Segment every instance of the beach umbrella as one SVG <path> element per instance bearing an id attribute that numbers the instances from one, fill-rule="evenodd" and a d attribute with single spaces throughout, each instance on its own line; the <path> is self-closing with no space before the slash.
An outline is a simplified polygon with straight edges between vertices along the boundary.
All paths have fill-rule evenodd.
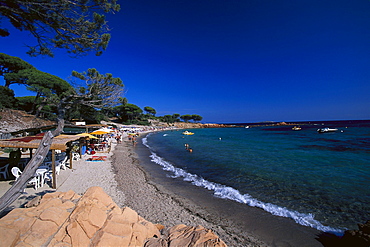
<path id="1" fill-rule="evenodd" d="M 100 128 L 102 129 L 98 129 L 102 131 L 107 131 L 108 133 L 113 132 L 115 131 L 113 129 L 105 128 Z"/>
<path id="2" fill-rule="evenodd" d="M 110 133 L 110 131 L 101 130 L 98 130 L 94 131 L 88 134 L 95 135 L 101 135 Z"/>
<path id="3" fill-rule="evenodd" d="M 77 136 L 81 136 L 88 137 L 91 139 L 98 139 L 98 138 L 88 133 L 79 133 L 81 134 L 77 134 Z"/>

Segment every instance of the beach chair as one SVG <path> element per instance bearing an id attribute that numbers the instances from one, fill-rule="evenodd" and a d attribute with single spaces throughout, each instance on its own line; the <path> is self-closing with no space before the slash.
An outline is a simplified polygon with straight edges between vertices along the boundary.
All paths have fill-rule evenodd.
<path id="1" fill-rule="evenodd" d="M 3 175 L 4 179 L 7 179 L 8 175 L 8 168 L 9 164 L 6 164 L 6 165 L 0 168 L 0 174 Z"/>
<path id="2" fill-rule="evenodd" d="M 78 153 L 72 153 L 72 159 L 78 161 L 76 160 L 80 160 L 80 154 Z"/>
<path id="3" fill-rule="evenodd" d="M 21 176 L 22 172 L 18 167 L 13 167 L 11 170 L 12 173 L 15 178 L 16 181 L 20 176 Z M 30 185 L 34 185 L 35 186 L 35 190 L 37 190 L 39 187 L 39 179 L 35 177 L 32 178 L 32 179 L 28 181 L 29 186 Z"/>
<path id="4" fill-rule="evenodd" d="M 66 170 L 66 166 L 68 158 L 69 158 L 68 156 L 64 156 L 63 159 L 58 159 L 55 161 L 56 173 L 58 175 L 59 175 L 60 169 Z M 50 170 L 52 167 L 52 161 L 48 161 L 41 164 L 44 166 L 48 166 Z"/>
<path id="5" fill-rule="evenodd" d="M 68 156 L 64 156 L 66 157 L 62 160 L 56 162 L 58 163 L 55 165 L 60 167 L 60 169 L 66 170 L 66 165 L 68 158 Z"/>

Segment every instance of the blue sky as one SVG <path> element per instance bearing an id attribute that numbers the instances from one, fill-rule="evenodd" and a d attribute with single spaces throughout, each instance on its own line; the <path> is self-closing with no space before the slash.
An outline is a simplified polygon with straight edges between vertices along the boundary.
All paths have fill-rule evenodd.
<path id="1" fill-rule="evenodd" d="M 28 33 L 11 30 L 11 36 L 0 39 L 0 52 L 19 57 L 35 66 L 39 70 L 53 74 L 67 80 L 73 69 L 80 72 L 95 68 L 102 73 L 112 73 L 114 77 L 120 77 L 125 85 L 128 101 L 141 107 L 150 106 L 156 109 L 158 116 L 168 114 L 197 114 L 203 116 L 203 122 L 229 123 L 242 122 L 364 119 L 370 119 L 370 1 L 366 0 L 283 0 L 279 1 L 273 0 L 159 0 L 120 0 L 121 12 L 107 16 L 111 30 L 112 38 L 107 50 L 102 56 L 97 57 L 93 54 L 78 59 L 69 57 L 64 51 L 57 51 L 54 58 L 44 57 L 31 58 L 26 54 L 25 44 L 32 44 L 36 41 Z M 18 96 L 29 94 L 21 87 L 11 86 Z"/>

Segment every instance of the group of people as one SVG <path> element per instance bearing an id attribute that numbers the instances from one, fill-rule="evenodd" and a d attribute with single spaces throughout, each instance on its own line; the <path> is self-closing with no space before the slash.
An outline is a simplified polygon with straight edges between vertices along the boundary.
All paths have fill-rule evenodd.
<path id="1" fill-rule="evenodd" d="M 137 145 L 137 137 L 140 136 L 136 133 L 129 133 L 128 136 L 129 141 L 131 141 L 134 147 Z"/>

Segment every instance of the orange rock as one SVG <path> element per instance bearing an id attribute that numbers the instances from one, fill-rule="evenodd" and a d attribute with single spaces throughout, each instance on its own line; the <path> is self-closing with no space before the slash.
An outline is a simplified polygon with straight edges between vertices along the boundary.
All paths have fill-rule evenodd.
<path id="1" fill-rule="evenodd" d="M 175 226 L 166 231 L 166 236 L 160 233 L 165 227 L 161 225 L 156 225 L 144 219 L 133 210 L 127 207 L 120 209 L 106 193 L 99 187 L 91 187 L 82 197 L 72 191 L 47 194 L 41 199 L 38 206 L 30 208 L 15 209 L 0 220 L 0 246 L 51 246 L 55 247 L 64 246 L 135 246 L 156 247 L 179 246 L 226 247 L 225 243 L 221 240 L 211 231 L 201 226 L 193 227 L 182 225 Z"/>
<path id="2" fill-rule="evenodd" d="M 138 222 L 139 218 L 139 217 L 136 211 L 135 211 L 128 207 L 124 207 L 122 211 L 122 216 L 124 220 L 130 223 L 133 223 Z"/>
<path id="3" fill-rule="evenodd" d="M 89 246 L 90 240 L 90 239 L 85 233 L 81 226 L 76 222 L 73 222 L 67 226 L 67 233 L 70 237 L 72 246 Z"/>
<path id="4" fill-rule="evenodd" d="M 129 236 L 121 236 L 113 235 L 107 232 L 102 231 L 98 236 L 97 238 L 92 241 L 92 246 L 129 246 L 130 238 Z"/>
<path id="5" fill-rule="evenodd" d="M 19 229 L 9 228 L 5 226 L 0 226 L 0 230 L 2 238 L 1 236 L 1 246 L 15 246 L 18 241 L 19 243 L 20 237 L 20 233 Z"/>
<path id="6" fill-rule="evenodd" d="M 80 196 L 73 191 L 71 190 L 67 191 L 69 192 L 62 193 L 59 195 L 59 199 L 60 198 L 64 200 L 74 200 L 75 198 L 79 198 Z"/>
<path id="7" fill-rule="evenodd" d="M 226 247 L 226 244 L 215 234 L 210 230 L 205 229 L 203 226 L 191 227 L 184 225 L 178 225 L 169 229 L 168 234 L 169 236 L 167 240 L 173 246 L 209 246 Z"/>
<path id="8" fill-rule="evenodd" d="M 35 246 L 41 246 L 45 244 L 47 239 L 48 239 L 53 235 L 54 235 L 58 228 L 58 226 L 54 223 L 50 221 L 45 221 L 37 219 L 29 231 L 22 236 L 21 235 L 21 240 L 25 243 Z"/>
<path id="9" fill-rule="evenodd" d="M 132 224 L 128 223 L 120 223 L 112 221 L 108 221 L 107 223 L 102 230 L 113 235 L 121 236 L 129 238 L 132 234 L 133 233 Z"/>

